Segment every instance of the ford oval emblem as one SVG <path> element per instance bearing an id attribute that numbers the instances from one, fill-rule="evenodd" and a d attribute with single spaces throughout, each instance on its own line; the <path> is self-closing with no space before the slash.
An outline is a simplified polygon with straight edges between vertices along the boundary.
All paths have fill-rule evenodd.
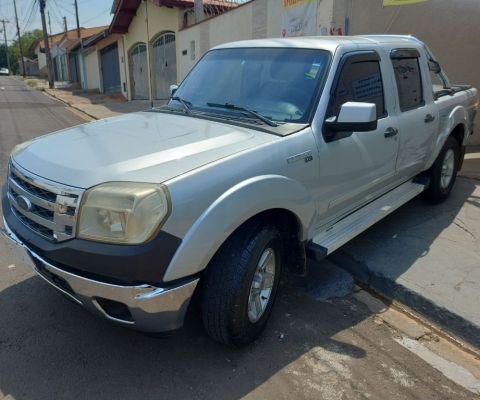
<path id="1" fill-rule="evenodd" d="M 24 196 L 20 195 L 18 197 L 17 195 L 16 201 L 19 207 L 23 210 L 29 212 L 27 211 L 31 211 L 32 207 L 32 204 L 29 199 Z"/>

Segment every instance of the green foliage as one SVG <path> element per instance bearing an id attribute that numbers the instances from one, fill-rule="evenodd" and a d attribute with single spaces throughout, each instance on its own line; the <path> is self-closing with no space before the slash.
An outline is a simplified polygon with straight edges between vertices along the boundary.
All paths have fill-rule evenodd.
<path id="1" fill-rule="evenodd" d="M 31 87 L 34 87 L 38 85 L 37 81 L 35 80 L 30 80 L 26 81 L 26 84 Z"/>
<path id="2" fill-rule="evenodd" d="M 36 57 L 35 53 L 29 50 L 32 43 L 36 40 L 43 38 L 43 33 L 41 29 L 36 29 L 31 31 L 25 32 L 21 37 L 21 41 L 23 48 L 24 56 L 31 59 L 35 59 Z M 19 74 L 19 67 L 18 62 L 20 59 L 20 47 L 18 37 L 9 47 L 9 53 L 10 59 L 11 69 L 14 74 Z"/>
<path id="3" fill-rule="evenodd" d="M 0 45 L 0 69 L 2 68 L 6 68 L 8 67 L 6 55 L 6 49 L 4 44 L 2 42 Z"/>

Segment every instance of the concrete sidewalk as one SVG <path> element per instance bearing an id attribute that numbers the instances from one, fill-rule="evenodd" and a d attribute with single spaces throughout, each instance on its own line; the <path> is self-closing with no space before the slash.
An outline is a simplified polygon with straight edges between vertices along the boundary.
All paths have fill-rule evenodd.
<path id="1" fill-rule="evenodd" d="M 78 89 L 58 88 L 53 89 L 45 89 L 45 92 L 61 101 L 95 119 L 103 119 L 116 116 L 127 113 L 142 111 L 151 108 L 151 103 L 149 100 L 141 100 L 127 101 L 122 94 L 110 94 L 112 95 L 84 92 Z M 154 100 L 153 107 L 159 107 L 167 103 L 167 100 Z"/>
<path id="2" fill-rule="evenodd" d="M 354 239 L 332 254 L 329 259 L 352 274 L 357 279 L 389 298 L 400 302 L 429 318 L 440 327 L 480 348 L 480 242 L 480 168 L 480 153 L 469 153 L 449 198 L 441 204 L 432 204 L 420 196 L 414 199 Z"/>

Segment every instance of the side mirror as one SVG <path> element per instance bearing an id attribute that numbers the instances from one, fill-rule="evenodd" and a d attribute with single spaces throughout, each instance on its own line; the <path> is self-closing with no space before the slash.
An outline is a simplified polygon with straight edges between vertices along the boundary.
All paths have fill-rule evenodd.
<path id="1" fill-rule="evenodd" d="M 377 124 L 376 105 L 372 103 L 350 102 L 345 102 L 340 108 L 338 117 L 334 116 L 325 120 L 325 125 L 331 136 L 338 132 L 363 132 L 377 130 Z"/>
<path id="2" fill-rule="evenodd" d="M 178 88 L 178 85 L 171 85 L 170 88 L 170 97 L 172 97 Z"/>
<path id="3" fill-rule="evenodd" d="M 435 73 L 435 74 L 439 74 L 442 70 L 439 63 L 436 61 L 428 61 L 429 71 Z"/>

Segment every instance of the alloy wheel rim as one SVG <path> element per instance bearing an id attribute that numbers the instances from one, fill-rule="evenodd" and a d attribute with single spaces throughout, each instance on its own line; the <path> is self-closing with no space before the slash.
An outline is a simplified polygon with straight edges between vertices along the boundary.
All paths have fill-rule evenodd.
<path id="1" fill-rule="evenodd" d="M 445 189 L 449 186 L 453 176 L 454 167 L 455 163 L 455 157 L 454 153 L 452 149 L 449 149 L 446 153 L 443 162 L 442 166 L 440 183 L 442 188 Z"/>
<path id="2" fill-rule="evenodd" d="M 248 304 L 248 317 L 250 322 L 254 323 L 259 320 L 264 313 L 268 305 L 272 293 L 275 274 L 275 268 L 276 262 L 275 253 L 272 248 L 267 248 L 262 254 L 258 263 L 251 286 Z"/>

